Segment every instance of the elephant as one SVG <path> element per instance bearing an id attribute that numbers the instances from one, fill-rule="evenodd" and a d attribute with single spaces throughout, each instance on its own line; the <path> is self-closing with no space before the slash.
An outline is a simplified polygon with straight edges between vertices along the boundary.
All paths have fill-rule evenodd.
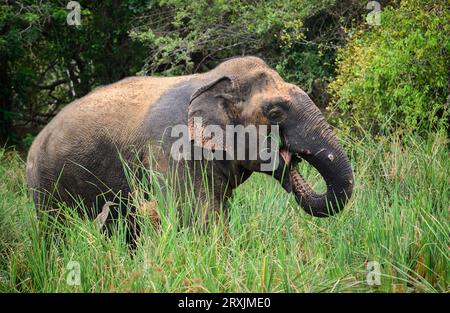
<path id="1" fill-rule="evenodd" d="M 65 106 L 36 137 L 29 151 L 27 159 L 27 182 L 36 207 L 40 210 L 57 211 L 55 202 L 64 202 L 69 206 L 80 200 L 91 209 L 93 218 L 97 215 L 105 202 L 117 200 L 118 192 L 125 199 L 132 191 L 122 163 L 136 158 L 147 166 L 151 166 L 148 160 L 151 156 L 157 161 L 156 170 L 167 176 L 176 167 L 194 178 L 192 188 L 200 203 L 195 209 L 205 216 L 227 215 L 226 204 L 234 189 L 248 179 L 253 172 L 262 172 L 273 176 L 288 193 L 293 193 L 298 204 L 308 213 L 316 217 L 331 216 L 342 210 L 351 196 L 353 188 L 353 173 L 351 163 L 323 115 L 306 93 L 298 86 L 286 82 L 260 58 L 251 56 L 227 59 L 208 72 L 176 77 L 149 77 L 141 76 L 129 77 L 107 86 L 98 87 L 85 96 Z M 224 129 L 229 125 L 256 125 L 277 126 L 279 131 L 279 142 L 275 149 L 279 158 L 275 168 L 261 170 L 262 161 L 259 157 L 250 159 L 247 152 L 240 158 L 205 158 L 208 152 L 234 154 L 223 136 L 206 136 L 205 128 L 211 124 Z M 206 152 L 200 159 L 185 158 L 183 162 L 175 161 L 171 149 L 179 138 L 172 136 L 171 129 L 178 125 L 184 125 L 188 131 L 188 137 L 184 143 L 194 151 Z M 314 191 L 293 166 L 304 159 L 317 170 L 326 182 L 327 191 L 320 194 Z M 205 169 L 210 189 L 201 182 L 199 168 Z M 179 174 L 178 179 L 184 180 L 187 174 Z M 201 123 L 195 123 L 195 118 L 201 118 Z"/>

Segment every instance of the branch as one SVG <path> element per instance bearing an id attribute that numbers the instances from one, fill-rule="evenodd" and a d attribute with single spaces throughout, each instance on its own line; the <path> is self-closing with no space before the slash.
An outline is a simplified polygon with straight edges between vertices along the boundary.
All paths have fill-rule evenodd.
<path id="1" fill-rule="evenodd" d="M 69 82 L 65 79 L 59 79 L 61 80 L 57 80 L 52 83 L 48 85 L 41 85 L 35 84 L 35 86 L 41 89 L 48 90 L 53 90 L 58 86 L 65 83 L 67 83 Z"/>

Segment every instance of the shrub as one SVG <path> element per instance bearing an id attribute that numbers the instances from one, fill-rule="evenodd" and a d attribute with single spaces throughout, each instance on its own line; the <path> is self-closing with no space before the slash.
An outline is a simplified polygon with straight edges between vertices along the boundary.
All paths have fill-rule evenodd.
<path id="1" fill-rule="evenodd" d="M 423 0 L 402 0 L 397 9 L 391 6 L 384 8 L 381 14 L 381 25 L 359 27 L 350 38 L 347 47 L 339 52 L 337 74 L 336 78 L 329 86 L 332 97 L 332 102 L 329 108 L 337 124 L 348 131 L 348 123 L 343 122 L 343 117 L 351 117 L 352 124 L 371 129 L 375 132 L 383 132 L 396 129 L 415 131 L 421 133 L 439 126 L 448 125 L 449 109 L 448 93 L 449 46 L 448 35 L 450 31 L 449 11 L 445 0 L 431 2 Z"/>

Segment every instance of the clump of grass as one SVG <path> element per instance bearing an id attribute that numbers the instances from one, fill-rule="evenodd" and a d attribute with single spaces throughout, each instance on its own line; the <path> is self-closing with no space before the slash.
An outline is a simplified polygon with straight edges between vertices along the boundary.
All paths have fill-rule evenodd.
<path id="1" fill-rule="evenodd" d="M 359 139 L 347 137 L 342 139 L 353 163 L 356 181 L 354 195 L 345 210 L 335 218 L 317 219 L 303 213 L 291 195 L 287 194 L 273 178 L 258 173 L 234 192 L 234 196 L 229 203 L 229 222 L 216 224 L 205 230 L 183 224 L 179 221 L 176 197 L 164 196 L 160 191 L 163 187 L 155 184 L 162 181 L 156 172 L 147 171 L 146 179 L 137 181 L 130 175 L 138 194 L 149 193 L 161 220 L 160 228 L 155 228 L 152 219 L 144 214 L 139 219 L 142 233 L 136 249 L 131 253 L 125 241 L 125 228 L 123 220 L 119 221 L 112 235 L 107 237 L 93 221 L 76 216 L 70 208 L 62 208 L 69 215 L 69 222 L 59 226 L 61 235 L 48 243 L 43 240 L 41 222 L 37 222 L 24 180 L 24 164 L 16 154 L 0 150 L 0 274 L 0 290 L 29 292 L 116 291 L 173 292 L 350 292 L 444 292 L 449 290 L 448 268 L 449 254 L 450 164 L 447 139 L 441 131 L 424 139 L 412 135 L 373 139 L 369 136 Z M 381 271 L 381 285 L 369 286 L 367 282 L 367 263 L 377 261 Z M 302 162 L 299 169 L 312 184 L 320 189 L 322 183 L 319 174 Z M 74 268 L 69 266 L 75 260 L 80 268 L 80 285 L 70 283 Z"/>

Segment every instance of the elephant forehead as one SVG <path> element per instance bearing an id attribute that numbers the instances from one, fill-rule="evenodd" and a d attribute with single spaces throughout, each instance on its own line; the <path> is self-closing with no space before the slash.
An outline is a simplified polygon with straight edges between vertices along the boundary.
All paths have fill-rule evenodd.
<path id="1" fill-rule="evenodd" d="M 279 76 L 277 72 L 271 69 L 267 68 L 248 72 L 244 74 L 239 77 L 239 84 L 243 93 L 244 98 L 247 98 L 257 96 L 261 96 L 267 98 L 285 96 L 289 95 L 290 84 L 288 84 Z"/>
<path id="2" fill-rule="evenodd" d="M 264 125 L 268 123 L 268 121 L 264 114 L 263 115 L 262 107 L 265 102 L 269 101 L 270 97 L 268 94 L 256 93 L 244 104 L 242 111 L 242 115 L 244 119 L 252 124 L 264 124 Z"/>
<path id="3" fill-rule="evenodd" d="M 277 85 L 273 85 L 271 86 L 267 86 L 263 89 L 252 93 L 251 97 L 248 99 L 248 103 L 246 107 L 249 111 L 261 110 L 264 105 L 268 103 L 291 102 L 291 97 L 286 87 L 281 87 Z"/>

